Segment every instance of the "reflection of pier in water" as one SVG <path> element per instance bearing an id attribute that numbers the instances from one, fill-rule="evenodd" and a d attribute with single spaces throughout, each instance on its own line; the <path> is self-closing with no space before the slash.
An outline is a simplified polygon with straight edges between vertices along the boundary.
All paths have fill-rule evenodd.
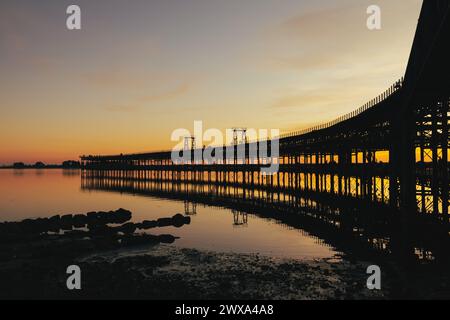
<path id="1" fill-rule="evenodd" d="M 200 183 L 176 183 L 166 180 L 156 180 L 109 176 L 104 170 L 98 171 L 89 170 L 82 173 L 81 185 L 83 190 L 98 190 L 142 195 L 182 201 L 192 208 L 197 203 L 228 208 L 234 210 L 233 221 L 241 225 L 248 222 L 247 217 L 239 214 L 246 213 L 255 214 L 281 224 L 287 227 L 305 231 L 322 243 L 322 241 L 342 251 L 358 252 L 362 254 L 377 252 L 382 255 L 394 253 L 408 258 L 445 259 L 448 240 L 448 229 L 429 217 L 419 216 L 406 225 L 400 223 L 399 217 L 393 209 L 382 201 L 378 202 L 369 201 L 363 197 L 331 194 L 330 192 L 282 188 L 269 189 L 263 186 L 259 188 L 231 185 Z"/>
<path id="2" fill-rule="evenodd" d="M 248 213 L 241 211 L 232 209 L 233 217 L 233 226 L 236 227 L 246 227 L 248 224 Z"/>
<path id="3" fill-rule="evenodd" d="M 191 202 L 187 200 L 185 200 L 184 203 L 184 214 L 189 216 L 192 215 L 196 215 L 197 213 L 197 204 L 193 202 Z"/>

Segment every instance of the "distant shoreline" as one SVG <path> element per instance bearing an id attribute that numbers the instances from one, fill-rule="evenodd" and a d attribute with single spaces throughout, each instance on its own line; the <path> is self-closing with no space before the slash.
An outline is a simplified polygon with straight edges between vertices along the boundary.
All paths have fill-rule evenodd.
<path id="1" fill-rule="evenodd" d="M 58 164 L 45 164 L 44 162 L 40 161 L 37 162 L 32 164 L 28 163 L 29 164 L 22 162 L 15 162 L 11 164 L 8 164 L 0 165 L 0 169 L 15 169 L 19 170 L 26 169 L 80 169 L 81 165 L 82 164 L 78 161 L 71 160 L 67 160 L 63 162 Z"/>
<path id="2" fill-rule="evenodd" d="M 20 167 L 20 168 L 12 166 L 0 166 L 0 170 L 2 169 L 6 169 L 25 170 L 34 169 L 38 170 L 49 169 L 80 169 L 80 167 L 67 167 L 60 165 L 48 165 L 50 166 L 40 167 L 28 166 L 24 167 Z"/>

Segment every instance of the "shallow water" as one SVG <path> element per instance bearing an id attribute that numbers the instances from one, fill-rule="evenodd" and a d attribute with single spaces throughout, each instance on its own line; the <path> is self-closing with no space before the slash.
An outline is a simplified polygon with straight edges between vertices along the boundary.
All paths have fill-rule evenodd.
<path id="1" fill-rule="evenodd" d="M 48 217 L 57 214 L 70 214 L 85 213 L 91 211 L 105 211 L 114 210 L 122 207 L 133 212 L 133 221 L 137 222 L 172 216 L 176 213 L 185 213 L 185 205 L 184 201 L 169 200 L 131 194 L 81 190 L 80 184 L 81 180 L 79 171 L 49 170 L 9 170 L 0 170 L 0 221 L 18 221 L 28 218 Z M 316 237 L 312 237 L 305 231 L 288 227 L 272 220 L 249 214 L 245 218 L 242 213 L 237 216 L 229 209 L 219 207 L 205 206 L 197 204 L 195 209 L 196 213 L 191 216 L 191 224 L 181 228 L 169 227 L 154 229 L 150 232 L 160 234 L 169 233 L 180 238 L 175 242 L 175 246 L 223 252 L 250 253 L 257 253 L 273 257 L 301 259 L 330 258 L 338 252 Z M 247 223 L 236 226 L 235 222 L 242 223 L 247 219 Z M 189 207 L 192 212 L 194 204 L 189 202 Z"/>

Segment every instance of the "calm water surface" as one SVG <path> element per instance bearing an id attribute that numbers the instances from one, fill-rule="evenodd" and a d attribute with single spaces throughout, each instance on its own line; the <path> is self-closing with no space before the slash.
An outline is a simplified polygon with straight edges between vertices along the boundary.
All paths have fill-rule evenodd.
<path id="1" fill-rule="evenodd" d="M 83 191 L 80 187 L 80 171 L 47 170 L 9 170 L 0 170 L 0 221 L 17 221 L 29 218 L 47 217 L 57 214 L 70 214 L 85 213 L 91 211 L 105 211 L 114 210 L 122 207 L 133 212 L 133 221 L 137 222 L 171 216 L 185 211 L 184 202 L 135 195 L 97 191 Z M 198 204 L 190 225 L 186 225 L 181 228 L 167 227 L 150 230 L 152 233 L 159 234 L 168 233 L 180 237 L 174 244 L 180 247 L 184 247 L 225 252 L 256 253 L 283 258 L 309 259 L 333 257 L 336 252 L 320 240 L 310 236 L 302 230 L 294 229 L 276 223 L 272 220 L 249 214 L 247 225 L 235 227 L 232 210 L 217 207 L 203 206 Z"/>

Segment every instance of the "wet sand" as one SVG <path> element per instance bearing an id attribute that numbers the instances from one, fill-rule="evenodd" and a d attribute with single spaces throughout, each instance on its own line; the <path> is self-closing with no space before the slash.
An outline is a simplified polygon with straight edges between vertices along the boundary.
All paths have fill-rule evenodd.
<path id="1" fill-rule="evenodd" d="M 283 299 L 389 299 L 389 288 L 385 283 L 382 291 L 371 291 L 366 288 L 366 269 L 369 263 L 361 262 L 350 262 L 340 257 L 334 259 L 305 261 L 278 259 L 257 255 L 209 252 L 178 248 L 173 245 L 159 244 L 154 245 L 100 252 L 76 258 L 72 255 L 34 259 L 32 258 L 2 262 L 0 266 L 1 279 L 4 287 L 0 292 L 1 298 L 64 299 L 256 299 L 260 300 Z M 82 269 L 82 289 L 78 291 L 69 291 L 66 286 L 66 267 L 74 263 Z"/>
<path id="2" fill-rule="evenodd" d="M 161 244 L 151 248 L 120 251 L 98 254 L 80 259 L 79 264 L 84 272 L 88 285 L 84 287 L 85 292 L 97 297 L 153 299 L 256 299 L 260 300 L 281 299 L 382 299 L 388 297 L 389 291 L 387 286 L 381 291 L 371 291 L 366 288 L 366 269 L 369 263 L 344 261 L 340 256 L 333 259 L 306 261 L 276 259 L 259 255 L 253 255 L 199 251 L 194 249 L 182 249 L 175 246 Z"/>

